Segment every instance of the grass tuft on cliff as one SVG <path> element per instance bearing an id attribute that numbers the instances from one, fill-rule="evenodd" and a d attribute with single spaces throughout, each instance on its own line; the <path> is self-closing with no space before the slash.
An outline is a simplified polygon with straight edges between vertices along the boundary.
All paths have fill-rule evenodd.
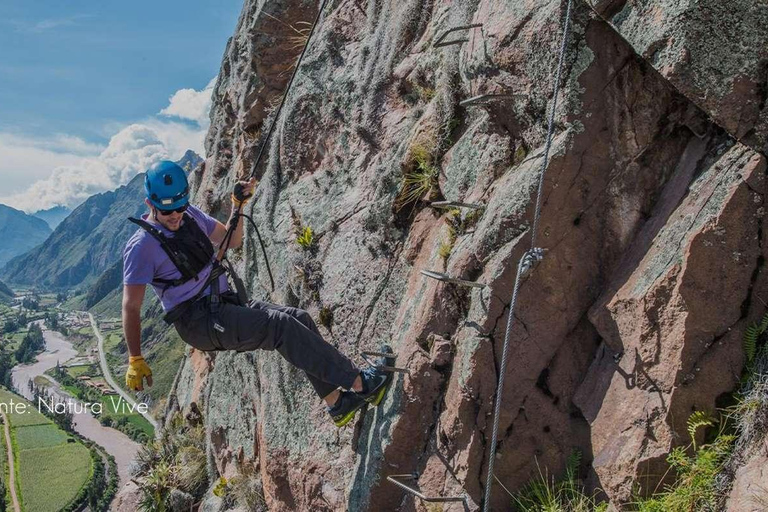
<path id="1" fill-rule="evenodd" d="M 569 456 L 564 477 L 559 482 L 547 475 L 546 469 L 543 474 L 539 467 L 539 477 L 530 483 L 520 492 L 512 495 L 514 510 L 518 512 L 603 512 L 607 510 L 608 503 L 599 503 L 596 497 L 586 493 L 578 477 L 578 473 L 581 462 L 581 455 L 580 451 L 575 451 Z"/>
<path id="2" fill-rule="evenodd" d="M 200 499 L 207 489 L 208 480 L 205 438 L 205 428 L 203 423 L 192 424 L 186 421 L 180 413 L 176 413 L 167 428 L 163 429 L 160 438 L 151 441 L 142 447 L 137 454 L 132 472 L 141 492 L 140 511 L 159 511 L 174 510 L 172 503 L 183 501 Z"/>
<path id="3" fill-rule="evenodd" d="M 401 187 L 395 202 L 395 208 L 399 210 L 418 201 L 433 189 L 437 185 L 438 171 L 434 156 L 435 142 L 430 140 L 417 142 L 411 146 L 406 162 Z"/>

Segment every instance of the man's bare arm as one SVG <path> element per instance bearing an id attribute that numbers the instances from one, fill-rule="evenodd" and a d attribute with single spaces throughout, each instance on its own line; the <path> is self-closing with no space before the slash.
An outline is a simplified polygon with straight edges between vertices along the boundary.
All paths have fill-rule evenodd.
<path id="1" fill-rule="evenodd" d="M 122 312 L 122 320 L 125 339 L 131 356 L 137 356 L 141 355 L 141 308 L 145 293 L 146 285 L 124 285 L 123 291 Z"/>

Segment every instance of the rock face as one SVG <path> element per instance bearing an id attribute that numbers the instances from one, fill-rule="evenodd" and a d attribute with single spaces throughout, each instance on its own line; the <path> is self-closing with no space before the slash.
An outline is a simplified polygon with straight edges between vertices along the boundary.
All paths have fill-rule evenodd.
<path id="1" fill-rule="evenodd" d="M 734 486 L 730 494 L 727 508 L 727 512 L 760 512 L 765 510 L 768 505 L 768 446 L 760 453 L 754 455 L 746 465 L 739 469 L 736 475 Z"/>
<path id="2" fill-rule="evenodd" d="M 190 353 L 173 391 L 180 407 L 198 403 L 208 425 L 210 473 L 230 477 L 243 462 L 258 466 L 270 510 L 429 510 L 386 480 L 386 475 L 419 472 L 418 485 L 427 496 L 467 494 L 466 503 L 445 503 L 443 510 L 472 510 L 481 505 L 488 456 L 496 456 L 495 476 L 509 489 L 521 488 L 543 468 L 557 476 L 574 450 L 582 451 L 588 485 L 600 487 L 615 505 L 628 501 L 633 484 L 655 487 L 670 448 L 688 442 L 685 423 L 693 410 L 712 410 L 719 395 L 733 389 L 742 367 L 741 333 L 764 309 L 756 297 L 767 292 L 763 228 L 766 169 L 766 73 L 764 3 L 739 2 L 705 15 L 701 3 L 664 1 L 573 3 L 572 31 L 556 116 L 558 121 L 544 185 L 537 244 L 547 250 L 545 258 L 522 283 L 514 316 L 497 447 L 489 446 L 494 396 L 518 259 L 528 250 L 565 9 L 563 1 L 336 2 L 323 13 L 263 161 L 254 168 L 257 154 L 301 46 L 301 32 L 316 15 L 317 5 L 297 0 L 246 1 L 234 37 L 229 41 L 214 95 L 206 163 L 192 175 L 198 203 L 224 219 L 232 183 L 253 170 L 261 183 L 249 208 L 265 240 L 277 287 L 272 294 L 256 238 L 249 228 L 244 250 L 234 255 L 254 297 L 325 313 L 325 338 L 351 356 L 389 344 L 409 373 L 398 376 L 386 401 L 352 428 L 336 430 L 301 374 L 272 353 Z M 435 168 L 438 175 L 404 207 L 404 176 Z M 435 198 L 482 204 L 480 212 L 449 212 L 427 206 Z M 435 49 L 433 43 L 446 29 L 472 23 L 484 26 L 451 37 L 468 41 Z M 486 285 L 470 289 L 425 278 L 424 268 Z M 315 246 L 306 251 L 296 243 L 296 230 L 311 227 Z M 496 486 L 490 509 L 509 510 L 510 498 Z M 505 94 L 480 105 L 461 107 L 460 100 L 484 94 Z M 205 510 L 222 508 L 212 495 Z"/>
<path id="3" fill-rule="evenodd" d="M 725 3 L 714 0 L 645 0 L 639 1 L 615 0 L 597 0 L 595 8 L 640 55 L 686 96 L 706 111 L 709 116 L 735 138 L 765 154 L 768 150 L 768 46 L 764 43 L 768 32 L 768 3 L 760 1 L 740 0 Z"/>

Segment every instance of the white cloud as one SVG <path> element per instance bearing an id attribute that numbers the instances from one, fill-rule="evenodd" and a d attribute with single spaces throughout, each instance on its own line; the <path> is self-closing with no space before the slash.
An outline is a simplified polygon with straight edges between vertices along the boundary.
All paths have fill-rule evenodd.
<path id="1" fill-rule="evenodd" d="M 58 27 L 67 26 L 76 26 L 78 20 L 91 17 L 93 15 L 81 14 L 63 18 L 58 18 L 44 19 L 34 23 L 18 20 L 9 20 L 9 23 L 16 27 L 16 32 L 23 33 L 33 33 L 37 34 L 45 32 Z"/>
<path id="2" fill-rule="evenodd" d="M 124 184 L 159 160 L 181 158 L 186 150 L 190 149 L 204 156 L 203 142 L 208 125 L 208 114 L 214 79 L 203 90 L 190 95 L 178 92 L 171 97 L 169 106 L 159 114 L 196 121 L 196 125 L 187 122 L 153 116 L 140 122 L 121 127 L 112 135 L 106 148 L 75 137 L 63 134 L 43 139 L 26 138 L 0 132 L 0 174 L 4 178 L 1 186 L 7 190 L 0 198 L 0 203 L 31 212 L 59 205 L 75 207 L 93 194 L 114 189 Z M 28 187 L 24 190 L 19 187 L 22 183 Z"/>
<path id="3" fill-rule="evenodd" d="M 134 124 L 126 127 L 112 137 L 108 146 L 96 155 L 80 157 L 70 163 L 49 168 L 45 176 L 35 181 L 26 190 L 0 198 L 0 202 L 28 212 L 49 208 L 58 205 L 74 207 L 94 194 L 115 188 L 126 183 L 138 173 L 143 171 L 157 161 L 175 156 L 169 155 L 162 140 L 154 130 L 145 126 Z M 33 140 L 29 154 L 46 153 L 43 149 L 34 149 L 38 142 Z M 74 155 L 59 154 L 58 164 Z"/>
<path id="4" fill-rule="evenodd" d="M 209 113 L 211 105 L 211 96 L 216 79 L 214 77 L 203 90 L 197 91 L 193 89 L 182 89 L 176 92 L 169 100 L 169 106 L 161 110 L 160 114 L 166 116 L 190 120 L 195 122 L 201 127 L 207 127 L 209 123 Z"/>
<path id="5" fill-rule="evenodd" d="M 79 150 L 69 152 L 61 151 L 62 138 L 58 136 L 52 139 L 33 139 L 0 132 L 0 175 L 2 179 L 0 186 L 7 193 L 16 192 L 28 187 L 30 182 L 45 178 L 51 174 L 51 170 L 59 166 L 77 166 L 84 160 L 83 144 L 74 143 Z M 94 147 L 95 151 L 89 154 L 98 154 L 102 148 Z"/>

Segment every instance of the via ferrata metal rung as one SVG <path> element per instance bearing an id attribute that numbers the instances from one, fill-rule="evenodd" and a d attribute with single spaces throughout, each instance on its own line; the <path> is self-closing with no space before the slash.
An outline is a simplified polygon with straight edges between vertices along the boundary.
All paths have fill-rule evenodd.
<path id="1" fill-rule="evenodd" d="M 395 367 L 394 365 L 397 355 L 391 352 L 362 351 L 361 358 L 368 364 L 373 367 L 384 371 L 402 373 L 409 373 L 407 369 Z M 379 364 L 372 359 L 372 357 L 379 357 L 384 358 L 385 364 Z"/>
<path id="2" fill-rule="evenodd" d="M 447 209 L 452 208 L 465 208 L 477 210 L 485 209 L 485 206 L 480 204 L 471 203 L 467 203 L 452 201 L 435 201 L 430 203 L 430 206 L 436 208 L 443 208 Z"/>
<path id="3" fill-rule="evenodd" d="M 517 99 L 526 97 L 526 95 L 514 94 L 482 94 L 477 96 L 476 96 L 460 101 L 459 104 L 462 107 L 467 107 L 471 106 L 488 104 L 492 101 L 504 99 L 509 98 Z"/>
<path id="4" fill-rule="evenodd" d="M 433 48 L 438 48 L 457 44 L 461 44 L 469 41 L 468 38 L 457 39 L 445 41 L 445 40 L 450 34 L 455 32 L 469 30 L 482 27 L 483 23 L 478 23 L 474 24 L 466 25 L 454 27 L 443 32 L 436 38 L 433 44 Z"/>
<path id="5" fill-rule="evenodd" d="M 387 476 L 387 480 L 409 493 L 426 502 L 465 502 L 467 498 L 466 495 L 450 496 L 443 497 L 437 496 L 425 496 L 424 494 L 400 481 L 401 480 L 418 480 L 419 475 L 416 472 L 411 474 L 391 475 Z"/>
<path id="6" fill-rule="evenodd" d="M 441 281 L 459 285 L 477 288 L 485 288 L 485 284 L 475 282 L 451 277 L 446 274 L 429 270 L 420 270 L 421 274 L 427 277 Z"/>

